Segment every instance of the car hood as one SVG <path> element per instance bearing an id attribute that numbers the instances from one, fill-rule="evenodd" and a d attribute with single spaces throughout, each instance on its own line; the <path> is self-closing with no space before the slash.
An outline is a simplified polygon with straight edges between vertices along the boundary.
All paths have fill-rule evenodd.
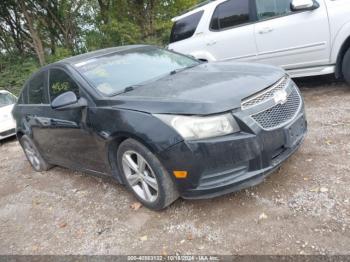
<path id="1" fill-rule="evenodd" d="M 121 95 L 116 96 L 108 102 L 117 107 L 151 113 L 197 115 L 205 115 L 219 113 L 239 108 L 241 104 L 241 100 L 272 85 L 285 75 L 284 70 L 271 66 L 245 63 L 219 62 L 208 63 L 197 66 L 137 87 L 133 90 Z"/>

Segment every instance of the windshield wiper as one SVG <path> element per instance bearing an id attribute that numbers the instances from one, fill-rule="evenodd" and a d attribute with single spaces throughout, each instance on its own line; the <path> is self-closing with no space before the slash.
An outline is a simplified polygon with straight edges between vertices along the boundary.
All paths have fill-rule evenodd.
<path id="1" fill-rule="evenodd" d="M 135 88 L 140 86 L 142 85 L 134 85 L 126 87 L 121 91 L 120 91 L 107 95 L 110 97 L 116 96 L 119 95 L 133 91 Z"/>
<path id="2" fill-rule="evenodd" d="M 170 75 L 173 75 L 186 70 L 197 66 L 200 64 L 196 64 L 194 65 L 188 66 L 183 68 L 179 68 L 174 70 L 170 72 Z"/>

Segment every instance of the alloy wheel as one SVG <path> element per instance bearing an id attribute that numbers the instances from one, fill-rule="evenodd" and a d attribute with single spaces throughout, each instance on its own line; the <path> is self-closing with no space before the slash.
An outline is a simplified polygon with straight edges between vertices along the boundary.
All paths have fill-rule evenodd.
<path id="1" fill-rule="evenodd" d="M 136 194 L 143 200 L 150 203 L 156 201 L 158 194 L 159 189 L 158 182 L 154 173 L 152 169 L 146 160 L 141 155 L 134 151 L 126 151 L 123 155 L 122 160 L 123 170 L 128 183 Z"/>
<path id="2" fill-rule="evenodd" d="M 24 142 L 24 151 L 29 161 L 34 168 L 34 169 L 39 170 L 40 168 L 40 160 L 37 152 L 28 142 Z"/>

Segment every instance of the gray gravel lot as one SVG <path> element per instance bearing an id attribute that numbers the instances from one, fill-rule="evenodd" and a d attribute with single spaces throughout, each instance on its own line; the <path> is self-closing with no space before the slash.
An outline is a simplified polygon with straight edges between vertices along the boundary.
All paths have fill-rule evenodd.
<path id="1" fill-rule="evenodd" d="M 334 82 L 326 77 L 298 81 L 305 99 L 309 126 L 309 132 L 304 144 L 297 153 L 263 183 L 256 187 L 236 193 L 210 200 L 192 201 L 179 200 L 169 208 L 161 212 L 155 212 L 142 208 L 134 210 L 129 206 L 136 201 L 127 190 L 110 179 L 102 179 L 57 167 L 45 173 L 36 173 L 31 169 L 15 139 L 6 140 L 0 147 L 0 254 L 204 254 L 350 254 L 350 88 L 340 82 Z"/>

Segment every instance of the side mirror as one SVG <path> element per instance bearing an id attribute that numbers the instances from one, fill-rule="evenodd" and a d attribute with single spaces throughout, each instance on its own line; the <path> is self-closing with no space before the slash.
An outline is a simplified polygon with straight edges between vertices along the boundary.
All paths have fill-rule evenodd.
<path id="1" fill-rule="evenodd" d="M 57 97 L 52 101 L 51 106 L 53 109 L 62 111 L 65 110 L 73 109 L 82 108 L 87 106 L 87 101 L 83 98 L 78 99 L 74 92 L 69 91 L 62 94 Z"/>
<path id="2" fill-rule="evenodd" d="M 291 4 L 291 10 L 294 11 L 308 11 L 313 10 L 319 8 L 319 4 L 317 1 L 313 0 L 293 0 Z"/>

